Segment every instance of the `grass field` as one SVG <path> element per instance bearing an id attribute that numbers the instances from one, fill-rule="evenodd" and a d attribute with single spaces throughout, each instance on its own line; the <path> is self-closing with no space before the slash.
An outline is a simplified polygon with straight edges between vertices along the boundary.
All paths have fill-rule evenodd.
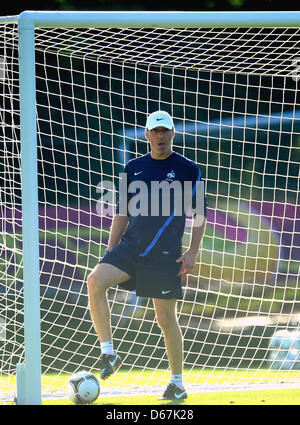
<path id="1" fill-rule="evenodd" d="M 188 399 L 181 402 L 179 401 L 159 401 L 157 395 L 153 395 L 136 397 L 132 397 L 128 396 L 122 397 L 101 398 L 101 395 L 94 404 L 99 405 L 129 406 L 150 405 L 159 406 L 181 405 L 179 406 L 202 405 L 286 405 L 300 405 L 300 389 L 285 389 L 281 390 L 265 390 L 261 391 L 257 390 L 253 391 L 213 392 L 194 394 L 189 394 Z M 43 404 L 48 405 L 71 405 L 72 403 L 67 399 L 62 399 L 58 400 L 52 400 L 44 401 Z"/>
<path id="2" fill-rule="evenodd" d="M 209 392 L 189 392 L 188 400 L 171 402 L 158 400 L 161 391 L 151 391 L 159 381 L 159 388 L 163 388 L 168 383 L 169 373 L 158 371 L 143 371 L 133 370 L 129 371 L 125 369 L 119 371 L 108 381 L 100 381 L 101 389 L 100 396 L 94 404 L 101 406 L 145 406 L 150 405 L 159 406 L 182 405 L 180 406 L 204 405 L 300 405 L 300 383 L 298 388 L 288 389 L 277 383 L 279 389 L 272 389 L 262 386 L 274 382 L 290 385 L 294 385 L 299 379 L 299 371 L 250 370 L 242 369 L 235 370 L 215 369 L 204 369 L 191 372 L 185 370 L 185 383 L 187 388 L 193 383 L 204 385 L 211 385 Z M 68 374 L 60 374 L 59 376 L 51 375 L 42 376 L 43 393 L 49 393 L 56 387 L 62 395 L 65 391 Z M 71 401 L 66 398 L 43 398 L 43 405 L 74 405 Z M 238 385 L 247 384 L 250 389 L 227 391 L 229 385 L 234 382 Z M 15 386 L 14 378 L 10 377 L 6 382 L 11 388 Z M 143 395 L 138 395 L 136 388 L 143 388 Z M 260 389 L 256 384 L 255 391 L 250 386 L 258 383 L 262 384 Z M 135 389 L 131 395 L 126 395 L 132 388 Z M 227 388 L 222 392 L 222 384 Z M 4 378 L 1 385 L 6 386 Z M 147 395 L 147 386 L 150 390 Z M 93 371 L 97 377 L 98 372 Z M 237 385 L 237 389 L 242 388 Z"/>

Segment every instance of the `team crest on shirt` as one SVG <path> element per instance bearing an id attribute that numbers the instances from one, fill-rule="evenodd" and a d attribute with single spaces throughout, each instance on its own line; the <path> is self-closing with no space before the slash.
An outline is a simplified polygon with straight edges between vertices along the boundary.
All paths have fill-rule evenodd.
<path id="1" fill-rule="evenodd" d="M 166 179 L 168 182 L 172 182 L 174 180 L 175 176 L 175 173 L 172 169 L 171 171 L 167 173 L 167 175 Z"/>

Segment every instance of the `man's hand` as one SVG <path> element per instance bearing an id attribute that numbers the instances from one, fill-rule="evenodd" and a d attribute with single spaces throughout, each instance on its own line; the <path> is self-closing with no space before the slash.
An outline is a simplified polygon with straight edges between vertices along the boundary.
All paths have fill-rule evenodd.
<path id="1" fill-rule="evenodd" d="M 177 276 L 184 276 L 190 273 L 194 267 L 196 262 L 196 254 L 188 250 L 177 259 L 176 262 L 179 263 L 181 262 L 182 264 L 181 268 Z"/>
<path id="2" fill-rule="evenodd" d="M 112 249 L 120 242 L 121 238 L 125 232 L 129 222 L 129 218 L 127 216 L 123 216 L 118 214 L 116 214 L 113 218 L 110 230 L 110 233 L 107 248 L 108 251 Z"/>

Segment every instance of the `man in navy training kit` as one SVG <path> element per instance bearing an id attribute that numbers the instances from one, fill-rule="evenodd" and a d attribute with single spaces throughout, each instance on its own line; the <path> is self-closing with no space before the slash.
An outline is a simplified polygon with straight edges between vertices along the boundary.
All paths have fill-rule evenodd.
<path id="1" fill-rule="evenodd" d="M 196 223 L 197 213 L 193 213 L 193 222 L 189 249 L 182 254 L 182 240 L 185 224 L 185 210 L 178 214 L 178 204 L 174 198 L 174 191 L 169 191 L 171 208 L 168 214 L 163 214 L 161 206 L 157 209 L 151 191 L 153 182 L 164 183 L 180 182 L 182 186 L 187 181 L 192 182 L 192 194 L 195 198 L 195 186 L 201 179 L 201 173 L 196 163 L 171 150 L 175 131 L 172 117 L 165 111 L 157 111 L 149 115 L 146 125 L 145 134 L 151 148 L 150 153 L 129 161 L 124 170 L 127 180 L 126 184 L 136 184 L 141 188 L 149 189 L 144 204 L 139 213 L 132 214 L 129 207 L 133 197 L 132 190 L 127 193 L 121 209 L 121 203 L 124 190 L 119 190 L 119 200 L 115 216 L 113 217 L 107 249 L 106 253 L 88 277 L 89 306 L 94 326 L 100 341 L 102 354 L 100 358 L 101 378 L 106 380 L 122 363 L 121 357 L 114 352 L 110 319 L 110 310 L 107 297 L 107 290 L 117 284 L 129 290 L 135 289 L 137 295 L 152 298 L 158 324 L 163 331 L 171 373 L 171 379 L 161 399 L 165 400 L 184 399 L 188 397 L 183 385 L 183 340 L 176 313 L 177 300 L 182 297 L 181 279 L 193 270 L 206 223 L 205 204 L 203 208 L 204 213 L 200 222 Z M 124 202 L 128 209 L 124 212 Z M 164 201 L 161 197 L 158 201 Z"/>

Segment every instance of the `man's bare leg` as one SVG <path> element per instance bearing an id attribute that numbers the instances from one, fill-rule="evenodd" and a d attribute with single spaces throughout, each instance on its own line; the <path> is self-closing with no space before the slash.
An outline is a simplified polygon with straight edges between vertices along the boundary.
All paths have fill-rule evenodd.
<path id="1" fill-rule="evenodd" d="M 88 286 L 89 304 L 91 315 L 95 329 L 101 343 L 108 341 L 112 341 L 111 322 L 111 317 L 107 294 L 108 289 L 120 283 L 124 282 L 130 278 L 129 275 L 111 264 L 101 263 L 96 266 L 88 277 L 87 282 Z"/>
<path id="2" fill-rule="evenodd" d="M 178 323 L 176 309 L 176 299 L 153 299 L 155 309 L 156 313 L 157 321 L 163 332 L 170 366 L 171 372 L 174 375 L 182 374 L 183 364 L 183 343 L 181 330 Z"/>
<path id="3" fill-rule="evenodd" d="M 108 289 L 129 279 L 130 276 L 116 267 L 106 263 L 99 263 L 94 269 L 88 277 L 87 284 L 88 282 L 89 305 L 93 323 L 99 339 L 102 353 L 99 362 L 101 379 L 107 379 L 121 366 L 122 360 L 120 356 L 114 352 L 113 347 L 111 324 L 111 317 L 107 294 Z"/>
<path id="4" fill-rule="evenodd" d="M 171 377 L 170 382 L 160 400 L 166 400 L 183 399 L 187 398 L 187 394 L 183 386 L 183 379 L 182 375 L 183 369 L 183 340 L 181 330 L 178 323 L 176 309 L 176 299 L 153 299 L 157 320 L 163 332 L 171 371 Z"/>

